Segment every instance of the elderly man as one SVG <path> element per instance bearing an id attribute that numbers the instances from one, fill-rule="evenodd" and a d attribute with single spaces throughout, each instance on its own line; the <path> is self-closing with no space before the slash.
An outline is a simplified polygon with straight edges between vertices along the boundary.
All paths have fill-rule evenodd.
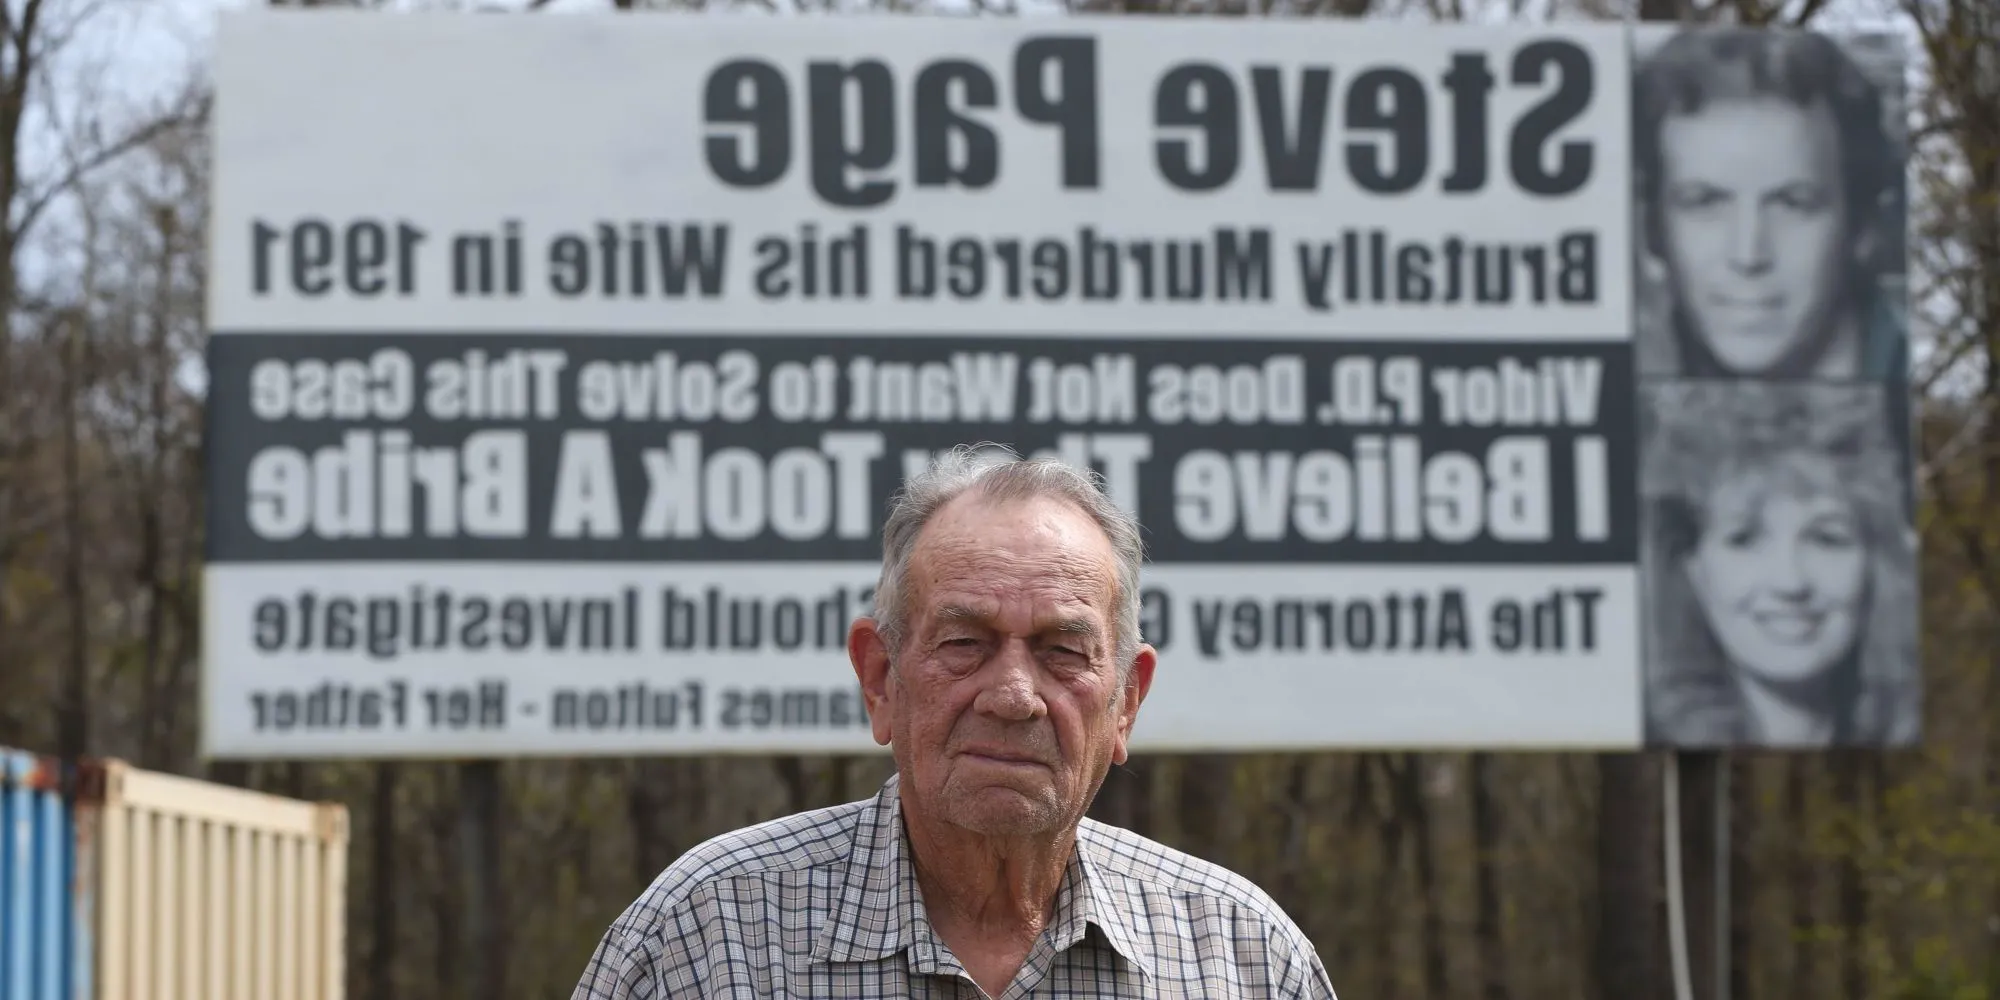
<path id="1" fill-rule="evenodd" d="M 1266 894 L 1238 875 L 1084 816 L 1110 766 L 1126 760 L 1127 740 L 1154 673 L 1157 652 L 1139 640 L 1138 579 L 1143 551 L 1137 525 L 1085 475 L 1056 461 L 993 460 L 961 448 L 904 487 L 887 519 L 875 617 L 853 623 L 848 651 L 868 703 L 875 739 L 891 748 L 898 770 L 874 798 L 769 821 L 710 840 L 673 863 L 608 930 L 574 994 L 574 1000 L 704 997 L 947 998 L 1335 998 L 1313 945 Z"/>

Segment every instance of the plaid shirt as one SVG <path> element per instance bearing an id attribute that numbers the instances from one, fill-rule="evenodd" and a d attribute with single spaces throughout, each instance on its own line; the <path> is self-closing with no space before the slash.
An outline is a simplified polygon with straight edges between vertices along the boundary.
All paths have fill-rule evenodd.
<path id="1" fill-rule="evenodd" d="M 977 998 L 983 995 L 928 921 L 900 822 L 898 779 L 892 776 L 874 798 L 789 816 L 729 833 L 699 845 L 673 864 L 608 928 L 571 1000 L 666 1000 L 670 998 Z M 1312 944 L 1266 893 L 1236 874 L 1121 829 L 1085 819 L 1058 894 L 1054 919 L 1005 994 L 1006 1000 L 1198 997 L 1216 1000 L 1335 1000 L 1334 990 Z"/>

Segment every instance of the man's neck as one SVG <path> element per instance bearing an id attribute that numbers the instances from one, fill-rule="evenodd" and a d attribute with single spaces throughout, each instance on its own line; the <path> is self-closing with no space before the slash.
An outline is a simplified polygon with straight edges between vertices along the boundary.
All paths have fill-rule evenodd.
<path id="1" fill-rule="evenodd" d="M 1052 919 L 1056 896 L 1074 850 L 1074 836 L 1006 838 L 984 837 L 946 823 L 929 822 L 906 813 L 904 823 L 928 918 L 943 934 L 948 928 L 985 938 L 1003 937 L 1033 940 Z"/>

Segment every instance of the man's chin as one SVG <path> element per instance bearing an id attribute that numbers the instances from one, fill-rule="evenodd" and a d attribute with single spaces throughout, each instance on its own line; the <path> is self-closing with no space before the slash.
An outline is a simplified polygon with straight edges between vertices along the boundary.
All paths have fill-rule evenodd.
<path id="1" fill-rule="evenodd" d="M 1060 810 L 1047 789 L 1030 790 L 1016 785 L 988 783 L 976 788 L 964 789 L 947 797 L 943 818 L 957 826 L 982 835 L 999 837 L 1031 835 L 1046 832 L 1060 821 Z"/>

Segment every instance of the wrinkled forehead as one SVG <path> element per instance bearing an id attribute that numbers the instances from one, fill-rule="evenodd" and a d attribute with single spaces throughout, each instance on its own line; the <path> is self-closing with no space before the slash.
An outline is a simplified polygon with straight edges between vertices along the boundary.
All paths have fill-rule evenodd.
<path id="1" fill-rule="evenodd" d="M 940 513 L 919 537 L 908 568 L 912 594 L 918 609 L 952 608 L 960 616 L 975 614 L 990 618 L 1009 613 L 1072 618 L 1083 612 L 1103 612 L 1112 601 L 1117 579 L 1116 557 L 1108 540 L 1089 517 L 1069 505 L 1045 501 L 1004 503 L 955 501 Z"/>
<path id="2" fill-rule="evenodd" d="M 967 628 L 1033 635 L 1057 635 L 1088 639 L 1101 639 L 1108 634 L 1108 617 L 1102 608 L 1085 601 L 1070 600 L 1059 596 L 1049 600 L 989 598 L 978 595 L 942 595 L 927 604 L 926 622 L 932 627 L 945 630 Z"/>

